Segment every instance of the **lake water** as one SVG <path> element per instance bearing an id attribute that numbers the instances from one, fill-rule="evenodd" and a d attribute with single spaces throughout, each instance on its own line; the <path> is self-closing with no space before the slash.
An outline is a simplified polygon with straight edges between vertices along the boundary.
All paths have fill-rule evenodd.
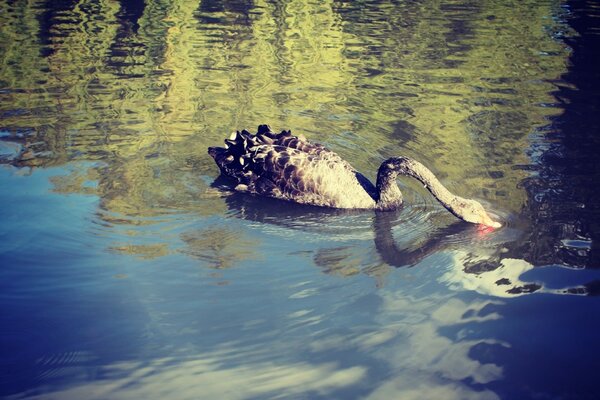
<path id="1" fill-rule="evenodd" d="M 599 188 L 600 4 L 596 1 L 332 1 L 0 0 L 0 398 L 20 399 L 600 399 L 600 225 Z M 206 152 L 236 129 L 254 129 L 263 122 L 278 130 L 288 128 L 339 153 L 372 180 L 381 161 L 395 155 L 412 156 L 431 168 L 451 191 L 480 201 L 505 224 L 500 230 L 486 230 L 456 220 L 416 182 L 399 179 L 407 204 L 399 212 L 342 212 L 235 194 L 222 186 L 216 166 Z"/>

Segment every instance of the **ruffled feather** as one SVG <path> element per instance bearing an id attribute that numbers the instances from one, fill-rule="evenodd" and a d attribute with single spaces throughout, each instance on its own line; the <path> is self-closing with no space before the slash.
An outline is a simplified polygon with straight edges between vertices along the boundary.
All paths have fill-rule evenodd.
<path id="1" fill-rule="evenodd" d="M 293 136 L 290 130 L 274 134 L 267 125 L 260 125 L 255 136 L 244 129 L 235 133 L 225 140 L 225 147 L 210 147 L 209 152 L 224 175 L 234 178 L 237 182 L 236 190 L 307 204 L 339 208 L 374 208 L 376 188 L 369 181 L 338 155 L 320 144 L 312 143 L 302 136 Z"/>

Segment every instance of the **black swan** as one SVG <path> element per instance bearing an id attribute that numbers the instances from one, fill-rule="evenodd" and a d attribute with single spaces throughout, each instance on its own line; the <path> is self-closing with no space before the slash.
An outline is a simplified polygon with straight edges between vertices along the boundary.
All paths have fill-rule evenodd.
<path id="1" fill-rule="evenodd" d="M 209 147 L 208 152 L 214 159 L 222 174 L 234 178 L 238 183 L 234 190 L 312 205 L 336 208 L 355 209 L 395 210 L 402 205 L 403 198 L 396 181 L 398 175 L 410 176 L 420 181 L 444 207 L 457 217 L 465 221 L 497 228 L 502 225 L 490 217 L 479 202 L 454 195 L 443 186 L 430 170 L 417 161 L 407 157 L 395 157 L 384 160 L 379 169 L 375 186 L 338 155 L 320 144 L 308 142 L 304 136 L 293 136 L 289 130 L 276 134 L 271 131 L 268 125 L 260 125 L 255 136 L 245 130 L 232 134 L 225 142 L 225 147 Z"/>

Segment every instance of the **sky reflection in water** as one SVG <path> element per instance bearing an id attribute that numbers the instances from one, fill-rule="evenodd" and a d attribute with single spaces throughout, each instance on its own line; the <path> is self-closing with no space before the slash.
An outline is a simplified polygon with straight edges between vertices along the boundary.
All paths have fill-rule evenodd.
<path id="1" fill-rule="evenodd" d="M 0 272 L 0 396 L 15 399 L 251 398 L 482 399 L 549 398 L 590 399 L 600 396 L 596 383 L 598 340 L 598 262 L 597 151 L 598 72 L 592 68 L 598 36 L 593 26 L 594 7 L 578 2 L 388 3 L 321 2 L 102 1 L 32 2 L 1 1 L 0 56 Z M 407 207 L 392 213 L 327 210 L 230 193 L 205 149 L 220 142 L 232 129 L 253 128 L 267 122 L 275 129 L 289 128 L 336 151 L 372 180 L 382 159 L 403 153 L 428 165 L 452 191 L 480 200 L 505 223 L 503 229 L 487 232 L 455 220 L 417 183 L 401 180 Z"/>

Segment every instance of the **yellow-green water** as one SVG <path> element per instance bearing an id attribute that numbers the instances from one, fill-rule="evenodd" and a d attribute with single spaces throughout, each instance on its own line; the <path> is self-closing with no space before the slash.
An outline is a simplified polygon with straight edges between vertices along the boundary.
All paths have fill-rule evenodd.
<path id="1" fill-rule="evenodd" d="M 596 126 L 586 105 L 598 103 L 582 60 L 577 61 L 578 43 L 596 40 L 596 3 L 549 1 L 416 2 L 348 1 L 2 1 L 0 5 L 0 338 L 4 355 L 0 361 L 0 395 L 12 398 L 163 399 L 364 398 L 439 399 L 593 398 L 600 393 L 593 382 L 597 340 L 588 333 L 598 328 L 598 301 L 587 295 L 597 293 L 596 221 L 594 149 L 600 148 L 593 137 L 573 134 Z M 219 171 L 205 151 L 239 128 L 253 130 L 261 123 L 293 131 L 336 151 L 372 180 L 381 161 L 394 155 L 410 155 L 430 167 L 448 188 L 464 197 L 477 198 L 504 221 L 504 228 L 488 233 L 454 219 L 415 182 L 401 180 L 407 206 L 395 213 L 339 212 L 235 194 L 214 183 Z M 581 33 L 573 21 L 582 21 L 591 29 Z"/>

